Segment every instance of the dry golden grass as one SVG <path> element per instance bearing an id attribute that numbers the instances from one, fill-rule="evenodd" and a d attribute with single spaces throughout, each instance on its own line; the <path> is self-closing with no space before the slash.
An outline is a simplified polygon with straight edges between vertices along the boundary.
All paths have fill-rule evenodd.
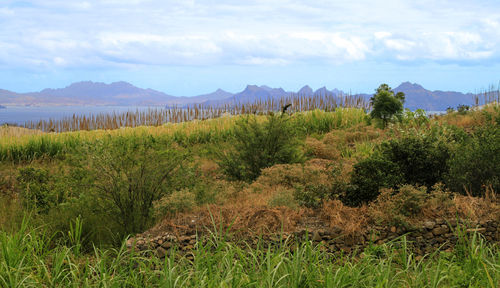
<path id="1" fill-rule="evenodd" d="M 430 193 L 408 186 L 410 193 L 419 208 L 418 213 L 403 216 L 402 207 L 407 199 L 399 194 L 394 194 L 388 189 L 384 190 L 378 200 L 367 206 L 355 207 L 346 206 L 340 200 L 326 200 L 319 209 L 314 210 L 301 207 L 281 206 L 270 205 L 270 200 L 278 194 L 292 191 L 294 183 L 329 183 L 329 176 L 332 161 L 321 159 L 313 159 L 303 164 L 282 164 L 264 169 L 262 174 L 252 185 L 218 180 L 218 189 L 226 191 L 216 204 L 196 208 L 191 212 L 164 219 L 160 224 L 146 233 L 154 235 L 167 231 L 175 231 L 180 234 L 197 229 L 201 231 L 220 229 L 230 229 L 239 236 L 285 232 L 294 232 L 305 228 L 321 230 L 341 230 L 344 235 L 357 235 L 364 233 L 373 225 L 396 225 L 404 223 L 417 226 L 430 218 L 457 219 L 475 221 L 496 220 L 500 219 L 500 204 L 494 193 L 490 191 L 483 197 L 462 196 L 442 190 L 442 186 L 436 185 Z M 342 177 L 348 177 L 350 166 L 346 165 Z"/>
<path id="2" fill-rule="evenodd" d="M 28 135 L 40 135 L 45 133 L 39 130 L 34 130 L 21 127 L 3 125 L 1 126 L 0 127 L 0 137 L 20 137 Z"/>
<path id="3" fill-rule="evenodd" d="M 494 114 L 498 115 L 499 111 L 499 107 L 498 103 L 492 103 L 477 109 L 477 108 L 464 114 L 461 114 L 456 112 L 437 117 L 436 118 L 437 122 L 441 124 L 444 123 L 451 125 L 457 126 L 468 130 L 485 125 L 488 120 L 485 115 L 485 113 Z M 494 119 L 491 119 L 491 120 L 493 124 Z"/>
<path id="4" fill-rule="evenodd" d="M 345 234 L 352 235 L 357 232 L 364 232 L 370 222 L 368 210 L 367 206 L 355 207 L 351 207 L 344 205 L 340 200 L 330 200 L 324 202 L 318 216 L 322 219 L 328 228 L 339 228 L 343 230 Z"/>
<path id="5" fill-rule="evenodd" d="M 305 142 L 306 152 L 316 158 L 331 160 L 337 160 L 341 158 L 341 154 L 337 147 L 333 145 L 329 145 L 324 143 L 324 142 L 312 137 L 308 137 Z"/>
<path id="6" fill-rule="evenodd" d="M 52 140 L 56 140 L 63 141 L 70 138 L 79 138 L 83 140 L 93 140 L 100 139 L 107 136 L 125 136 L 133 134 L 143 134 L 156 136 L 163 135 L 173 135 L 176 133 L 182 133 L 189 137 L 192 133 L 209 132 L 215 133 L 231 129 L 234 125 L 234 123 L 238 117 L 223 117 L 221 118 L 212 119 L 201 121 L 195 121 L 179 123 L 175 124 L 171 123 L 159 126 L 152 126 L 128 127 L 112 130 L 97 130 L 87 131 L 85 130 L 73 132 L 55 133 L 44 133 L 38 130 L 32 130 L 23 128 L 15 127 L 0 128 L 6 130 L 0 130 L 2 137 L 0 137 L 0 145 L 12 145 L 10 144 L 22 145 L 32 140 L 38 139 L 40 135 L 44 135 Z"/>

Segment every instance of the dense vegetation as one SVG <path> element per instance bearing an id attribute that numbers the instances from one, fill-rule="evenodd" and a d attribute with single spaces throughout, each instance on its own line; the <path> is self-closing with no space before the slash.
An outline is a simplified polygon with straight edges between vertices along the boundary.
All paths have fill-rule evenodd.
<path id="1" fill-rule="evenodd" d="M 375 245 L 352 256 L 326 255 L 307 242 L 291 251 L 281 247 L 265 249 L 244 249 L 215 235 L 212 243 L 196 246 L 194 260 L 173 256 L 160 263 L 158 259 L 127 252 L 122 243 L 129 235 L 145 231 L 163 219 L 175 219 L 179 213 L 188 213 L 206 205 L 228 206 L 239 202 L 271 207 L 286 207 L 292 211 L 307 211 L 311 208 L 321 214 L 329 213 L 331 201 L 359 208 L 346 207 L 347 211 L 368 211 L 377 221 L 396 222 L 412 222 L 427 206 L 455 213 L 452 195 L 492 196 L 500 189 L 500 109 L 496 103 L 481 109 L 473 109 L 430 118 L 422 111 L 397 111 L 379 116 L 354 108 L 339 108 L 329 112 L 318 110 L 294 113 L 273 113 L 266 115 L 244 115 L 152 127 L 60 133 L 41 133 L 2 126 L 0 145 L 0 280 L 1 286 L 181 286 L 322 286 L 333 287 L 355 285 L 364 287 L 383 286 L 435 287 L 440 286 L 469 286 L 494 287 L 500 280 L 500 261 L 498 247 L 463 235 L 460 246 L 452 252 L 436 253 L 417 260 L 404 241 L 382 246 Z M 394 95 L 388 86 L 381 86 L 374 97 L 391 97 L 402 103 L 403 95 Z M 383 121 L 382 127 L 372 122 L 372 116 Z"/>

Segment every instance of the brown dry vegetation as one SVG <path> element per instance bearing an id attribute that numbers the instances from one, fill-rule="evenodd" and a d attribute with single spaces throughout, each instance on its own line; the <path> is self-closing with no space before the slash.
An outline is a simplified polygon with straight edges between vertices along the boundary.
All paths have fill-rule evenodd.
<path id="1" fill-rule="evenodd" d="M 487 119 L 486 115 L 487 113 L 494 114 L 499 108 L 498 104 L 495 105 L 488 105 L 481 108 L 474 108 L 475 113 L 463 113 L 465 114 L 455 113 L 447 114 L 440 117 L 436 118 L 436 121 L 441 124 L 447 123 L 446 124 L 455 126 L 463 128 L 467 130 L 471 130 L 476 127 L 480 127 L 488 123 L 494 123 L 495 119 Z"/>
<path id="2" fill-rule="evenodd" d="M 356 125 L 331 130 L 322 134 L 311 134 L 306 136 L 304 150 L 309 158 L 306 162 L 297 164 L 279 164 L 263 169 L 260 177 L 250 184 L 225 180 L 214 156 L 207 152 L 201 153 L 207 143 L 197 144 L 191 148 L 198 153 L 194 158 L 201 182 L 207 183 L 207 191 L 214 194 L 214 201 L 198 206 L 194 202 L 194 191 L 184 189 L 161 200 L 167 205 L 174 204 L 183 208 L 163 214 L 160 223 L 144 233 L 154 235 L 169 231 L 182 234 L 187 231 L 230 230 L 237 235 L 244 235 L 250 233 L 267 233 L 292 232 L 304 229 L 342 229 L 346 234 L 362 233 L 374 225 L 391 225 L 395 224 L 414 225 L 427 219 L 440 218 L 450 219 L 458 217 L 477 221 L 489 219 L 500 219 L 500 204 L 491 191 L 483 197 L 462 196 L 449 193 L 438 187 L 425 196 L 415 187 L 409 188 L 409 193 L 417 199 L 413 204 L 418 206 L 418 213 L 409 213 L 400 207 L 407 204 L 400 194 L 393 195 L 392 190 L 385 190 L 378 199 L 369 206 L 349 207 L 335 199 L 325 200 L 319 209 L 311 209 L 299 206 L 294 198 L 295 187 L 308 185 L 330 187 L 336 182 L 341 183 L 349 182 L 353 166 L 357 161 L 370 155 L 377 144 L 392 137 L 400 137 L 398 130 L 382 130 L 358 121 Z M 77 134 L 84 139 L 94 140 L 109 135 L 128 135 L 132 130 L 151 135 L 174 135 L 181 131 L 188 136 L 199 132 L 224 131 L 229 130 L 234 124 L 235 120 L 227 117 L 204 121 L 194 121 L 175 125 L 171 124 L 154 127 L 125 128 L 111 131 L 81 131 Z M 441 116 L 431 120 L 432 124 L 416 127 L 423 131 L 434 125 L 453 125 L 465 128 L 471 128 L 482 125 L 487 121 L 486 116 L 479 112 L 462 115 L 454 114 Z M 11 179 L 0 183 L 2 191 L 13 190 L 16 184 L 14 175 L 20 166 L 6 165 L 1 179 Z M 0 132 L 2 136 L 21 139 L 25 135 L 37 135 L 43 132 L 14 127 L 2 128 Z M 9 217 L 15 212 L 3 209 L 0 213 L 0 227 L 6 227 Z M 228 144 L 222 141 L 213 145 L 212 149 L 225 149 Z M 63 137 L 71 133 L 50 134 L 54 137 Z M 40 163 L 49 168 L 56 164 Z M 12 201 L 12 210 L 19 205 Z M 487 107 L 487 111 L 499 108 Z M 37 166 L 36 161 L 29 164 Z"/>
<path id="3" fill-rule="evenodd" d="M 388 211 L 393 211 L 397 197 L 383 196 L 371 205 L 358 207 L 348 207 L 338 200 L 326 200 L 320 209 L 314 210 L 305 208 L 271 207 L 265 204 L 266 193 L 276 193 L 276 186 L 263 192 L 250 194 L 241 193 L 237 197 L 228 199 L 223 205 L 211 205 L 197 208 L 190 212 L 177 214 L 173 217 L 166 218 L 153 228 L 143 234 L 154 237 L 166 232 L 171 232 L 179 235 L 196 232 L 200 233 L 215 232 L 225 233 L 230 231 L 233 236 L 245 238 L 251 235 L 255 235 L 298 232 L 305 229 L 322 231 L 339 230 L 348 235 L 364 233 L 374 226 L 387 225 L 401 225 L 401 222 L 393 222 L 404 220 L 406 225 L 417 225 L 422 223 L 426 220 L 439 218 L 446 219 L 460 219 L 477 222 L 500 219 L 500 206 L 497 200 L 490 197 L 478 197 L 455 195 L 444 202 L 442 198 L 450 195 L 435 195 L 421 203 L 422 209 L 418 215 L 406 216 L 388 213 Z"/>

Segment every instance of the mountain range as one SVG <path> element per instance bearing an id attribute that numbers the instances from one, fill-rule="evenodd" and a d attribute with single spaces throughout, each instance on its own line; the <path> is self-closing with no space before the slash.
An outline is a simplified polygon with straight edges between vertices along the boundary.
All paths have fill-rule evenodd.
<path id="1" fill-rule="evenodd" d="M 298 91 L 286 91 L 281 88 L 273 88 L 266 86 L 249 85 L 242 91 L 238 93 L 232 93 L 219 89 L 212 93 L 189 97 L 183 96 L 174 96 L 151 89 L 143 89 L 126 82 L 114 82 L 109 84 L 98 82 L 85 81 L 72 84 L 64 88 L 54 89 L 45 89 L 39 92 L 19 93 L 0 89 L 0 105 L 9 106 L 15 106 L 88 105 L 146 106 L 183 106 L 197 104 L 212 104 L 241 103 L 289 96 L 295 94 L 307 96 L 314 95 L 347 95 L 342 91 L 337 89 L 329 90 L 325 87 L 314 90 L 306 85 Z M 425 110 L 442 111 L 449 107 L 455 107 L 461 104 L 472 105 L 474 94 L 449 91 L 429 91 L 417 83 L 404 82 L 392 90 L 396 92 L 404 92 L 406 96 L 405 107 L 412 110 L 420 108 Z M 356 94 L 369 100 L 372 94 Z"/>

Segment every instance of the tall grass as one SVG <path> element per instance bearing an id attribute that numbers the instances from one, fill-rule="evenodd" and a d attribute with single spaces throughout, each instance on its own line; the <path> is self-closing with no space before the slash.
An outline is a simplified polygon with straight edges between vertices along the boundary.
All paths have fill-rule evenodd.
<path id="1" fill-rule="evenodd" d="M 20 135 L 14 134 L 0 138 L 0 161 L 18 162 L 39 159 L 44 157 L 51 158 L 63 155 L 72 149 L 77 148 L 84 142 L 92 142 L 105 136 L 117 136 L 150 135 L 156 137 L 170 137 L 179 144 L 185 146 L 206 143 L 217 143 L 230 139 L 233 135 L 233 128 L 239 116 L 227 116 L 203 121 L 195 120 L 189 122 L 175 123 L 169 123 L 159 126 L 142 126 L 133 128 L 128 127 L 112 130 L 100 130 L 88 131 L 84 130 L 72 132 L 57 133 L 27 134 Z M 305 134 L 316 133 L 324 133 L 337 128 L 351 127 L 363 121 L 365 114 L 364 110 L 357 108 L 337 108 L 334 112 L 328 112 L 317 110 L 292 114 L 293 125 Z M 264 121 L 265 117 L 259 117 L 260 121 Z"/>
<path id="2" fill-rule="evenodd" d="M 198 242 L 190 256 L 184 256 L 176 250 L 172 250 L 163 261 L 149 254 L 140 254 L 126 249 L 124 245 L 117 249 L 102 250 L 97 248 L 90 254 L 80 254 L 77 236 L 73 236 L 69 246 L 52 246 L 50 235 L 45 234 L 41 228 L 33 230 L 25 221 L 20 230 L 15 234 L 0 233 L 0 286 L 5 287 L 497 287 L 500 283 L 500 251 L 498 246 L 487 245 L 478 235 L 457 234 L 462 240 L 454 252 L 437 251 L 423 257 L 418 257 L 411 252 L 411 244 L 403 238 L 397 241 L 379 246 L 373 245 L 360 252 L 349 256 L 325 253 L 322 248 L 307 241 L 289 247 L 282 243 L 275 246 L 266 246 L 259 243 L 253 248 L 243 243 L 237 244 L 224 241 L 224 237 L 214 236 L 204 244 Z M 71 231 L 78 234 L 78 228 Z"/>

